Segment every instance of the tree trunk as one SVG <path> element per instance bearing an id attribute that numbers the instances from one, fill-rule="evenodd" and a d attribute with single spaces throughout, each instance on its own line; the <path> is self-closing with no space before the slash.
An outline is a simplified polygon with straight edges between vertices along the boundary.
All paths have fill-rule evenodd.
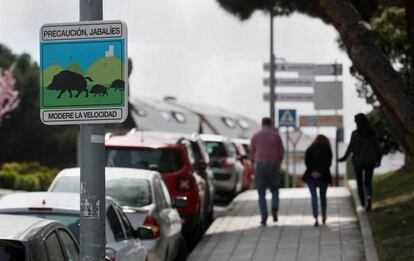
<path id="1" fill-rule="evenodd" d="M 396 132 L 397 137 L 401 142 L 406 152 L 410 155 L 414 155 L 414 96 L 412 91 L 399 73 L 395 71 L 390 63 L 375 43 L 374 36 L 368 25 L 354 8 L 349 0 L 318 0 L 319 4 L 331 21 L 339 33 L 346 47 L 349 56 L 358 72 L 365 77 L 372 87 L 374 92 L 378 98 L 390 124 Z"/>

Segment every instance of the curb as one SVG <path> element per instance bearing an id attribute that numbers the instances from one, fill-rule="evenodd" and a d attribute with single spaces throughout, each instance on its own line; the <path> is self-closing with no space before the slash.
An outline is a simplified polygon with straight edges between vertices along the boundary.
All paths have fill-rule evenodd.
<path id="1" fill-rule="evenodd" d="M 364 247 L 365 255 L 367 261 L 379 261 L 377 251 L 373 237 L 371 227 L 368 218 L 367 214 L 361 205 L 358 198 L 356 180 L 347 180 L 347 186 L 350 191 L 351 192 L 355 208 L 358 218 Z"/>

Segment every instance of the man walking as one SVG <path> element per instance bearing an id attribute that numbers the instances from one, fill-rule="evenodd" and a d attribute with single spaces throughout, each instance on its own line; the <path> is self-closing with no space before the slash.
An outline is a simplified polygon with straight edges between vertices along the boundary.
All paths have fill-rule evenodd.
<path id="1" fill-rule="evenodd" d="M 261 216 L 261 225 L 265 226 L 267 221 L 268 213 L 266 199 L 266 189 L 269 188 L 272 194 L 271 209 L 274 223 L 279 219 L 277 215 L 279 202 L 279 170 L 280 164 L 284 157 L 284 148 L 279 134 L 273 127 L 271 119 L 267 117 L 262 119 L 262 129 L 256 133 L 254 135 L 251 140 L 250 158 L 255 167 L 255 180 L 259 198 L 259 205 Z"/>

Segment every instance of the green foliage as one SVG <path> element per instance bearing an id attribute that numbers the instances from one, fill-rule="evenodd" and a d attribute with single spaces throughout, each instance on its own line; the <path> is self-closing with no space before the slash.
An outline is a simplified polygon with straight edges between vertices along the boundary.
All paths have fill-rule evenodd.
<path id="1" fill-rule="evenodd" d="M 0 171 L 0 188 L 12 189 L 14 190 L 37 191 L 45 191 L 49 186 L 58 172 L 58 170 L 49 168 L 46 166 L 41 165 L 37 162 L 12 162 L 8 163 L 5 163 L 1 166 Z"/>
<path id="2" fill-rule="evenodd" d="M 0 162 L 19 161 L 38 161 L 49 166 L 66 167 L 75 165 L 76 161 L 76 154 L 77 126 L 46 126 L 40 121 L 39 112 L 39 81 L 39 68 L 37 64 L 31 61 L 30 56 L 26 54 L 16 55 L 11 52 L 8 48 L 0 43 L 0 68 L 8 68 L 12 63 L 16 62 L 16 67 L 14 73 L 16 80 L 15 88 L 20 92 L 20 97 L 21 101 L 19 107 L 9 114 L 0 127 Z"/>
<path id="3" fill-rule="evenodd" d="M 396 260 L 396 256 L 400 260 L 414 260 L 414 253 L 411 248 L 414 243 L 414 175 L 412 175 L 414 168 L 414 164 L 411 162 L 398 171 L 374 177 L 373 188 L 373 211 L 369 214 L 369 218 L 372 228 L 376 246 L 379 253 L 380 260 Z"/>

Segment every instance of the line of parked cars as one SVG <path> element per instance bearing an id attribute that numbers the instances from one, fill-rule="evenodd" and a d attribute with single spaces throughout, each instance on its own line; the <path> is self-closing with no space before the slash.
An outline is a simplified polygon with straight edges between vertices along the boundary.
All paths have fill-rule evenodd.
<path id="1" fill-rule="evenodd" d="M 131 130 L 127 135 L 107 135 L 105 144 L 106 154 L 106 176 L 106 255 L 108 260 L 160 260 L 164 261 L 185 260 L 187 249 L 199 239 L 214 216 L 214 200 L 217 195 L 232 197 L 241 191 L 250 187 L 253 179 L 253 171 L 248 156 L 248 140 L 233 140 L 217 135 L 203 135 Z M 21 220 L 22 224 L 20 233 L 14 228 L 8 232 L 6 222 L 0 224 L 0 260 L 76 260 L 79 253 L 79 212 L 80 168 L 63 169 L 55 178 L 47 192 L 18 193 L 7 195 L 0 199 L 0 221 L 6 218 L 1 214 L 10 214 L 19 216 L 11 219 Z M 9 232 L 16 236 L 7 240 L 5 235 Z M 36 237 L 31 230 L 44 236 Z M 19 259 L 23 254 L 27 259 Z M 54 243 L 47 239 L 53 237 Z M 40 218 L 51 220 L 47 222 Z"/>

